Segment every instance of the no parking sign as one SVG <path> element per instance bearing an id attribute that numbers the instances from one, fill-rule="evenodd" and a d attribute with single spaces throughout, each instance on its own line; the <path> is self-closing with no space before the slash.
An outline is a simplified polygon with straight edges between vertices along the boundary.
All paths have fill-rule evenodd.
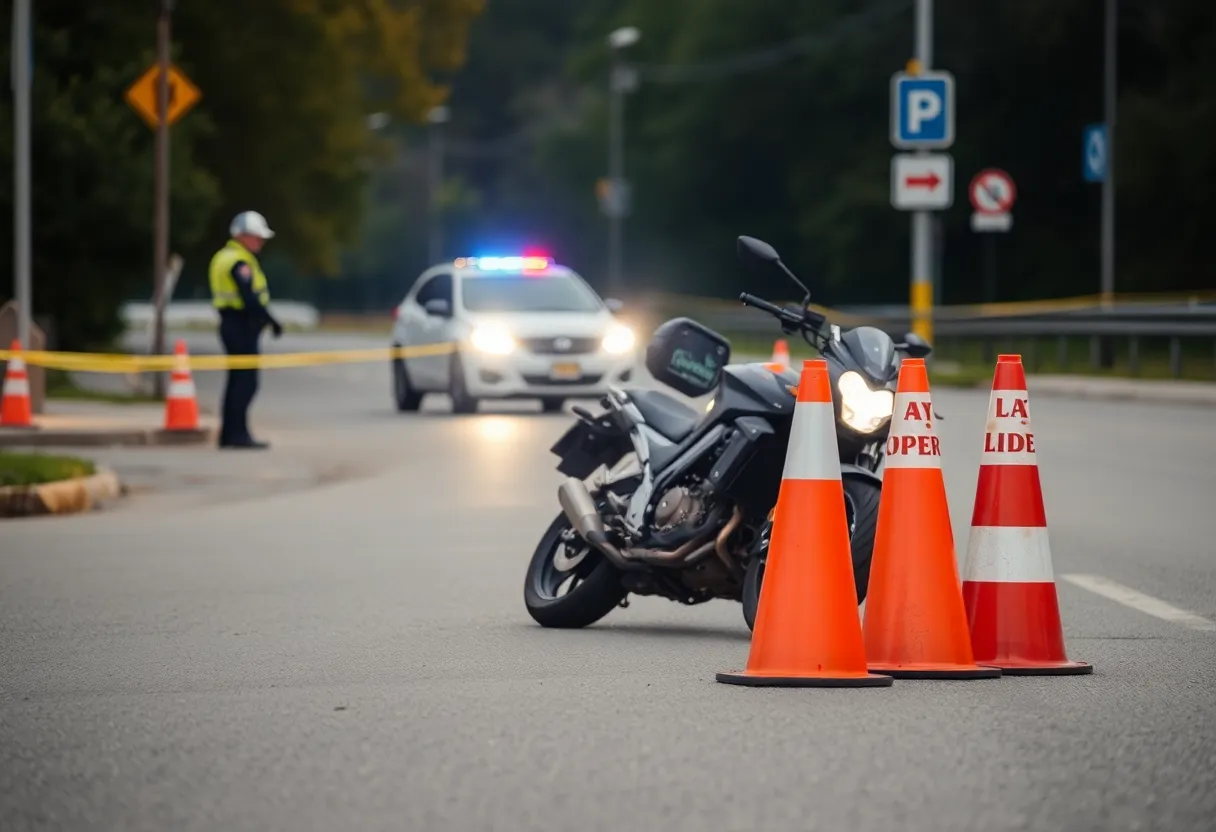
<path id="1" fill-rule="evenodd" d="M 1016 200 L 1016 188 L 1010 175 L 1001 169 L 990 168 L 980 171 L 972 180 L 969 187 L 970 201 L 974 209 L 971 221 L 973 232 L 1006 232 L 1012 227 L 1012 217 L 1009 212 Z"/>

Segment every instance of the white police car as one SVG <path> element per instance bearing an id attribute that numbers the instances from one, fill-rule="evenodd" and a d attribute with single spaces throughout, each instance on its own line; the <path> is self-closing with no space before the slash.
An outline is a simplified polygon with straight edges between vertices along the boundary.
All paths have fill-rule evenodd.
<path id="1" fill-rule="evenodd" d="M 436 347 L 434 353 L 393 360 L 392 374 L 396 407 L 402 411 L 418 410 L 425 393 L 442 392 L 451 396 L 455 413 L 474 412 L 480 399 L 539 398 L 545 411 L 559 411 L 567 398 L 602 396 L 610 385 L 630 380 L 637 358 L 634 333 L 612 316 L 620 304 L 603 300 L 577 273 L 542 256 L 461 257 L 424 271 L 396 310 L 392 339 L 393 347 Z M 455 345 L 451 352 L 441 351 L 444 344 Z"/>

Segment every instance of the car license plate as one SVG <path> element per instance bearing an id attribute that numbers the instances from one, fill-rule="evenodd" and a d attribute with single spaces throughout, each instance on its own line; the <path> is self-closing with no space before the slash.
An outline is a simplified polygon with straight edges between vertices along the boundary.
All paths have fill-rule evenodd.
<path id="1" fill-rule="evenodd" d="M 552 364 L 551 368 L 550 377 L 554 380 L 574 380 L 579 378 L 581 374 L 581 370 L 578 363 L 570 362 L 560 362 Z"/>

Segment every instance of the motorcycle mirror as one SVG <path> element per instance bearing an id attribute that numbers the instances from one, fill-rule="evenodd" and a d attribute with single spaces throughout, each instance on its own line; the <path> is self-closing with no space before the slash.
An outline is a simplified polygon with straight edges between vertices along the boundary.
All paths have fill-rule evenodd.
<path id="1" fill-rule="evenodd" d="M 756 238 L 740 235 L 737 239 L 737 251 L 739 258 L 745 262 L 749 262 L 761 264 L 775 264 L 780 262 L 780 257 L 774 248 L 767 243 Z"/>
<path id="2" fill-rule="evenodd" d="M 804 309 L 809 303 L 811 295 L 810 291 L 792 271 L 782 263 L 779 255 L 771 245 L 759 239 L 747 236 L 738 236 L 737 241 L 737 253 L 741 260 L 757 265 L 776 266 L 781 272 L 804 292 L 804 297 L 802 302 Z"/>
<path id="3" fill-rule="evenodd" d="M 932 352 L 932 348 L 925 339 L 914 333 L 910 332 L 905 334 L 903 343 L 897 344 L 896 348 L 907 353 L 911 358 L 923 358 L 927 356 Z"/>

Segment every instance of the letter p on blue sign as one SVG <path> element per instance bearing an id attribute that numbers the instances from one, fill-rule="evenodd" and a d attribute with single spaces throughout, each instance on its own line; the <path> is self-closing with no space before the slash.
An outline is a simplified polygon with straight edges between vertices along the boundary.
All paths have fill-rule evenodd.
<path id="1" fill-rule="evenodd" d="M 952 145 L 954 140 L 954 78 L 949 72 L 928 72 L 916 75 L 900 72 L 892 76 L 891 101 L 891 142 L 895 147 L 903 149 L 943 149 Z"/>

